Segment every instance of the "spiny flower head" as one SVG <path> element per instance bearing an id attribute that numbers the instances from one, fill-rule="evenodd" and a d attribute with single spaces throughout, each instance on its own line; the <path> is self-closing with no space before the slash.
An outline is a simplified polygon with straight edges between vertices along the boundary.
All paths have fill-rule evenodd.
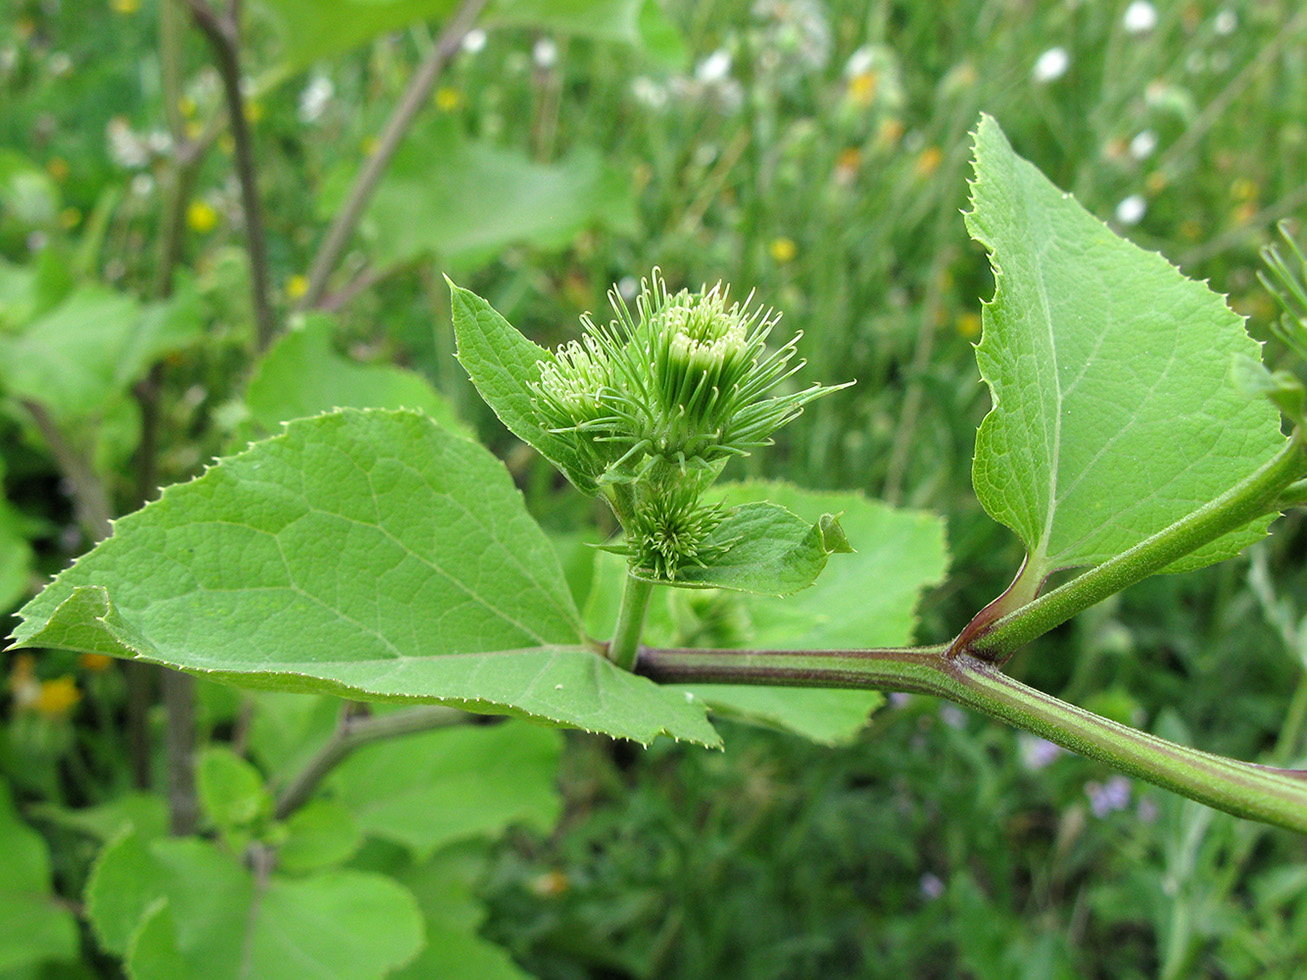
<path id="1" fill-rule="evenodd" d="M 729 548 L 729 543 L 709 541 L 724 515 L 720 505 L 704 505 L 700 503 L 697 487 L 691 484 L 667 488 L 662 492 L 648 494 L 643 504 L 635 510 L 631 527 L 627 528 L 627 552 L 631 567 L 646 577 L 674 583 L 679 570 L 691 565 L 703 567 L 708 559 Z"/>
<path id="2" fill-rule="evenodd" d="M 770 353 L 765 344 L 780 315 L 752 304 L 752 293 L 743 303 L 731 301 L 724 285 L 670 294 L 658 270 L 643 283 L 633 313 L 615 290 L 609 293 L 616 318 L 600 328 L 586 315 L 583 343 L 558 352 L 542 371 L 536 407 L 553 432 L 571 431 L 599 445 L 593 455 L 609 465 L 595 477 L 602 482 L 635 480 L 643 464 L 655 458 L 676 462 L 682 469 L 713 464 L 770 443 L 772 432 L 797 416 L 806 402 L 835 389 L 816 385 L 790 394 L 768 397 L 771 391 L 803 365 L 792 362 L 796 337 Z M 548 388 L 568 395 L 551 398 Z M 572 405 L 584 405 L 584 412 L 572 411 Z"/>
<path id="3" fill-rule="evenodd" d="M 624 526 L 631 565 L 654 578 L 671 581 L 686 564 L 702 564 L 705 543 L 721 518 L 719 509 L 701 506 L 698 499 L 729 459 L 770 443 L 773 432 L 799 415 L 807 402 L 836 389 L 815 384 L 800 391 L 776 395 L 771 392 L 804 364 L 793 362 L 797 337 L 769 352 L 766 343 L 780 315 L 753 304 L 752 293 L 742 302 L 732 302 L 725 285 L 671 294 L 656 268 L 636 297 L 634 315 L 615 289 L 608 294 L 616 317 L 600 327 L 586 314 L 583 336 L 542 359 L 539 378 L 531 387 L 536 415 L 548 431 L 565 436 Z"/>

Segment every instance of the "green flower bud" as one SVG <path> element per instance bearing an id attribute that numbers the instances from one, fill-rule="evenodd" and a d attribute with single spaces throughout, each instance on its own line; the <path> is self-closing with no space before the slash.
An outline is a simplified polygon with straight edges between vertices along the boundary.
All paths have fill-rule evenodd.
<path id="1" fill-rule="evenodd" d="M 689 485 L 668 488 L 649 494 L 636 511 L 627 532 L 627 553 L 632 568 L 643 577 L 675 583 L 678 571 L 688 566 L 705 566 L 707 559 L 727 549 L 729 544 L 709 541 L 724 515 L 720 505 L 700 505 L 697 487 Z"/>
<path id="2" fill-rule="evenodd" d="M 554 433 L 567 435 L 624 528 L 629 562 L 641 576 L 671 582 L 687 565 L 703 565 L 707 555 L 727 550 L 731 543 L 709 540 L 723 517 L 720 508 L 700 505 L 700 497 L 729 459 L 770 443 L 774 431 L 800 414 L 805 403 L 836 389 L 816 384 L 797 392 L 773 396 L 772 391 L 804 364 L 792 363 L 797 337 L 770 352 L 765 344 L 780 315 L 752 304 L 752 294 L 742 303 L 731 301 L 724 285 L 670 294 L 658 270 L 643 283 L 632 313 L 614 289 L 609 295 L 616 317 L 604 327 L 583 316 L 584 336 L 560 348 L 541 362 L 539 381 L 531 385 L 533 404 L 542 425 Z"/>

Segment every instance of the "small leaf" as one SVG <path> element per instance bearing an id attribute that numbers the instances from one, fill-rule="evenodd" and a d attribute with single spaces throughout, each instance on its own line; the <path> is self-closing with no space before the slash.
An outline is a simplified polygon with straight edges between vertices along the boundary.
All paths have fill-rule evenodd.
<path id="1" fill-rule="evenodd" d="M 1220 297 L 1182 275 L 1159 255 L 1145 252 L 1118 237 L 1014 152 L 995 121 L 986 115 L 977 129 L 969 231 L 990 253 L 996 281 L 995 297 L 986 307 L 977 360 L 994 402 L 977 436 L 973 483 L 986 512 L 1017 532 L 1029 552 L 1021 591 L 1027 598 L 1051 571 L 1104 562 L 1198 509 L 1261 465 L 1284 445 L 1278 415 L 1265 399 L 1248 399 L 1231 378 L 1234 354 L 1257 358 L 1259 348 Z M 1174 563 L 1168 571 L 1191 569 L 1226 558 L 1265 535 L 1269 514 Z"/>
<path id="2" fill-rule="evenodd" d="M 277 79 L 291 75 L 320 60 L 331 57 L 415 23 L 445 18 L 458 6 L 453 0 L 343 0 L 336 17 L 324 17 L 317 0 L 266 0 L 278 23 L 282 47 Z M 656 0 L 495 0 L 487 9 L 484 19 L 487 26 L 516 26 L 647 47 L 668 66 L 677 68 L 676 55 L 684 51 L 674 28 L 658 7 Z"/>
<path id="3" fill-rule="evenodd" d="M 674 585 L 693 588 L 722 588 L 775 596 L 788 595 L 810 586 L 825 567 L 829 554 L 851 552 L 837 517 L 823 514 L 816 523 L 810 525 L 783 507 L 764 502 L 742 504 L 729 512 L 704 543 L 708 549 L 729 544 L 720 551 L 711 551 L 705 567 L 686 565 L 679 570 Z"/>
<path id="4" fill-rule="evenodd" d="M 557 820 L 561 806 L 555 784 L 562 740 L 558 732 L 512 721 L 494 726 L 459 726 L 375 743 L 357 750 L 334 771 L 329 785 L 367 833 L 404 844 L 422 861 L 448 842 L 476 835 L 497 835 L 512 823 L 530 824 L 545 831 Z"/>
<path id="5" fill-rule="evenodd" d="M 621 670 L 581 642 L 579 616 L 550 542 L 524 509 L 521 495 L 500 462 L 475 443 L 456 437 L 417 413 L 347 410 L 287 424 L 284 432 L 218 464 L 193 482 L 168 488 L 159 500 L 116 523 L 114 534 L 69 568 L 21 611 L 16 646 L 46 646 L 141 659 L 244 685 L 356 697 L 444 703 L 474 711 L 517 714 L 647 742 L 660 733 L 707 744 L 719 742 L 700 709 L 645 679 Z"/>
<path id="6" fill-rule="evenodd" d="M 335 352 L 332 346 L 333 319 L 323 314 L 314 313 L 304 316 L 297 326 L 283 334 L 259 361 L 247 389 L 245 399 L 255 420 L 266 430 L 274 433 L 283 421 L 320 414 L 340 407 L 408 409 L 420 410 L 454 433 L 471 436 L 470 430 L 458 420 L 448 400 L 441 396 L 424 377 L 414 372 L 389 364 L 359 364 Z"/>
<path id="7" fill-rule="evenodd" d="M 598 491 L 594 481 L 585 474 L 584 462 L 563 438 L 544 429 L 538 422 L 529 385 L 539 379 L 541 362 L 550 356 L 548 352 L 526 338 L 483 299 L 450 282 L 452 315 L 457 344 L 457 357 L 468 373 L 481 396 L 509 430 L 548 459 L 583 493 L 593 495 Z"/>
<path id="8" fill-rule="evenodd" d="M 257 769 L 229 749 L 221 746 L 210 746 L 203 751 L 196 766 L 198 795 L 206 815 L 219 829 L 249 828 L 271 815 L 272 800 Z"/>
<path id="9" fill-rule="evenodd" d="M 342 805 L 332 800 L 316 799 L 295 810 L 286 821 L 287 838 L 277 850 L 278 868 L 290 873 L 301 873 L 318 870 L 339 864 L 349 859 L 363 843 L 363 833 L 353 815 Z"/>

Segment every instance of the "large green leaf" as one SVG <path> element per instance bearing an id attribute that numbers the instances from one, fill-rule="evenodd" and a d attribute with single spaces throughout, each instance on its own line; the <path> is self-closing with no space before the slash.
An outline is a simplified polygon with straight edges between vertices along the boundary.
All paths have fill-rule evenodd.
<path id="1" fill-rule="evenodd" d="M 897 510 L 858 493 L 808 491 L 780 482 L 749 481 L 717 485 L 711 492 L 729 506 L 766 499 L 810 520 L 824 513 L 837 513 L 854 553 L 843 556 L 808 589 L 783 597 L 730 593 L 700 593 L 665 588 L 651 603 L 644 636 L 646 645 L 790 649 L 889 646 L 911 644 L 916 623 L 915 607 L 924 591 L 941 581 L 948 565 L 943 520 L 925 512 Z M 694 685 L 679 687 L 722 714 L 793 731 L 815 741 L 832 744 L 852 739 L 883 699 L 876 692 L 721 685 Z M 618 556 L 601 552 L 585 612 L 587 628 L 597 635 L 608 635 L 616 618 L 626 563 Z"/>
<path id="2" fill-rule="evenodd" d="M 579 617 L 551 545 L 528 514 L 505 468 L 481 446 L 453 435 L 418 413 L 344 410 L 290 423 L 282 433 L 214 466 L 202 478 L 167 489 L 159 500 L 116 523 L 114 533 L 21 610 L 16 646 L 54 647 L 147 660 L 242 684 L 285 690 L 322 691 L 360 698 L 439 702 L 474 710 L 518 714 L 647 742 L 662 733 L 711 745 L 718 740 L 699 708 L 646 680 L 619 669 L 580 642 Z"/>
<path id="3" fill-rule="evenodd" d="M 418 22 L 443 19 L 457 7 L 455 0 L 340 0 L 328 10 L 313 0 L 262 0 L 277 20 L 282 45 L 278 77 L 299 71 L 318 60 L 338 54 L 385 34 Z M 481 19 L 486 26 L 520 26 L 645 47 L 659 59 L 674 64 L 683 59 L 683 46 L 656 0 L 495 0 Z"/>
<path id="4" fill-rule="evenodd" d="M 357 750 L 333 772 L 329 785 L 367 833 L 401 843 L 423 859 L 448 842 L 476 835 L 494 835 L 513 823 L 529 823 L 545 831 L 558 818 L 560 803 L 555 784 L 562 739 L 558 732 L 514 721 L 494 726 L 460 726 L 378 742 Z"/>
<path id="5" fill-rule="evenodd" d="M 435 254 L 447 263 L 465 266 L 494 257 L 510 244 L 527 243 L 546 249 L 567 246 L 581 230 L 598 225 L 631 235 L 637 231 L 633 186 L 628 173 L 615 168 L 594 148 L 582 147 L 556 162 L 538 163 L 518 151 L 466 140 L 447 118 L 437 118 L 410 134 L 393 161 L 368 207 L 368 220 L 376 235 L 376 248 L 382 260 L 401 261 L 423 254 Z"/>
<path id="6" fill-rule="evenodd" d="M 87 888 L 86 911 L 105 949 L 126 956 L 128 972 L 135 980 L 292 980 L 378 980 L 409 961 L 422 946 L 422 920 L 412 895 L 386 876 L 340 869 L 293 880 L 276 875 L 261 880 L 215 844 L 193 838 L 163 839 L 145 843 L 130 834 L 107 847 L 98 860 Z"/>
<path id="7" fill-rule="evenodd" d="M 3 843 L 4 856 L 0 863 L 0 971 L 39 964 L 49 960 L 71 960 L 77 958 L 78 934 L 75 917 L 52 893 L 49 849 L 42 837 L 19 817 L 13 805 L 7 784 L 0 782 L 0 839 Z"/>
<path id="8" fill-rule="evenodd" d="M 328 315 L 312 312 L 281 336 L 260 360 L 246 390 L 245 400 L 254 418 L 265 430 L 275 431 L 282 421 L 319 414 L 339 407 L 410 408 L 423 411 L 446 428 L 460 434 L 469 434 L 448 403 L 425 378 L 413 371 L 389 364 L 359 364 L 335 352 L 332 345 L 333 323 Z"/>
<path id="9" fill-rule="evenodd" d="M 1014 153 L 995 120 L 984 116 L 975 137 L 975 172 L 968 229 L 989 250 L 996 280 L 995 297 L 986 307 L 977 360 L 994 402 L 978 433 L 973 479 L 977 494 L 988 513 L 1017 532 L 1029 553 L 1024 579 L 1033 586 L 1053 570 L 1101 563 L 1175 522 L 1237 483 L 1283 446 L 1278 414 L 1266 399 L 1248 399 L 1231 380 L 1235 354 L 1258 357 L 1258 345 L 1247 336 L 1240 318 L 1202 284 L 1187 279 L 1158 254 L 1145 252 L 1121 239 Z M 1269 516 L 1220 539 L 1170 567 L 1174 571 L 1196 567 L 1231 556 L 1266 532 Z"/>

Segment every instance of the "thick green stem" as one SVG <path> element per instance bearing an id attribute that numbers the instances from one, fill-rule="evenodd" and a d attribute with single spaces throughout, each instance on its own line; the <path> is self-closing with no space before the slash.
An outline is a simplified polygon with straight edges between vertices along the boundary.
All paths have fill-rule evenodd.
<path id="1" fill-rule="evenodd" d="M 1167 789 L 1229 813 L 1307 833 L 1307 772 L 1272 768 L 1233 760 L 1179 745 L 1101 717 L 1026 686 L 1002 673 L 996 666 L 966 654 L 947 656 L 947 646 L 906 649 L 805 651 L 645 649 L 640 652 L 639 672 L 661 683 L 723 683 L 892 690 L 935 695 L 980 712 Z"/>
<path id="2" fill-rule="evenodd" d="M 608 657 L 618 666 L 627 670 L 634 670 L 639 652 L 639 643 L 646 613 L 654 584 L 627 574 L 616 627 L 608 649 Z"/>
<path id="3" fill-rule="evenodd" d="M 1015 650 L 1104 599 L 1153 574 L 1216 539 L 1276 510 L 1283 491 L 1307 472 L 1307 463 L 1301 433 L 1296 433 L 1282 451 L 1229 491 L 1144 541 L 998 620 L 993 626 L 968 639 L 965 648 L 955 644 L 954 653 L 969 653 L 986 660 L 1001 663 Z"/>

